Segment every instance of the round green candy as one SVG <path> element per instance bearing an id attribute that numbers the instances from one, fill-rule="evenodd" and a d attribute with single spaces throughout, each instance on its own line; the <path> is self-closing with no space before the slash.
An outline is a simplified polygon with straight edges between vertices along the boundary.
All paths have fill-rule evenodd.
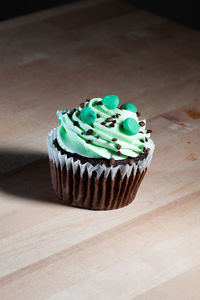
<path id="1" fill-rule="evenodd" d="M 121 105 L 120 108 L 121 109 L 129 110 L 130 111 L 136 113 L 137 111 L 137 109 L 135 105 L 131 103 L 125 103 Z"/>
<path id="2" fill-rule="evenodd" d="M 81 111 L 80 116 L 80 120 L 81 118 L 82 122 L 89 124 L 87 125 L 92 125 L 96 119 L 96 114 L 92 109 L 88 107 L 84 107 Z"/>
<path id="3" fill-rule="evenodd" d="M 118 96 L 114 95 L 107 95 L 102 99 L 102 103 L 107 109 L 112 110 L 110 109 L 115 109 L 119 104 L 119 100 Z"/>
<path id="4" fill-rule="evenodd" d="M 125 119 L 122 123 L 123 129 L 127 135 L 134 135 L 138 133 L 140 128 L 139 124 L 138 123 L 135 119 L 132 118 L 129 118 Z"/>

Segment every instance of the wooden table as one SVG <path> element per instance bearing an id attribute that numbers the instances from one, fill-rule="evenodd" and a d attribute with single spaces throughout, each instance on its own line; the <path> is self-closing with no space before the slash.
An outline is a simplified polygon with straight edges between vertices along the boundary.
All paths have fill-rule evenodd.
<path id="1" fill-rule="evenodd" d="M 155 15 L 138 9 L 126 1 L 98 1 L 91 0 L 78 2 L 0 23 L 0 126 L 1 130 L 0 233 L 0 299 L 49 299 L 79 299 L 126 299 L 148 300 L 163 299 L 200 299 L 200 161 L 199 157 L 200 141 L 200 33 L 187 28 Z M 110 211 L 88 211 L 58 204 L 50 184 L 46 144 L 46 136 L 51 128 L 57 126 L 56 109 L 72 108 L 86 98 L 101 97 L 109 93 L 117 94 L 122 102 L 133 101 L 153 131 L 153 138 L 156 144 L 156 151 L 150 168 L 134 202 L 126 208 Z"/>

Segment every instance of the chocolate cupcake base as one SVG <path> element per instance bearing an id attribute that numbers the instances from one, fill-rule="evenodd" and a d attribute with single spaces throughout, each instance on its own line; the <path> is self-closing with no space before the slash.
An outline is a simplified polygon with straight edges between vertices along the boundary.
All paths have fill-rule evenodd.
<path id="1" fill-rule="evenodd" d="M 127 164 L 125 165 L 109 166 L 97 164 L 93 166 L 90 162 L 82 163 L 80 159 L 74 159 L 74 157 L 68 157 L 67 154 L 62 154 L 55 145 L 56 133 L 56 128 L 50 132 L 47 139 L 47 143 L 49 154 L 49 160 L 52 184 L 55 192 L 62 201 L 69 205 L 88 209 L 99 210 L 107 210 L 120 208 L 129 204 L 134 200 L 138 189 L 150 163 L 155 145 L 152 142 L 152 146 L 147 156 L 135 162 L 131 165 Z"/>

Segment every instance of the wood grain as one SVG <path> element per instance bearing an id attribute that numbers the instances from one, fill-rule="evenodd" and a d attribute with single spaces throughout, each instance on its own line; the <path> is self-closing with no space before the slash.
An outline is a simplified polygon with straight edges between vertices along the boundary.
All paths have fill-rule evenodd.
<path id="1" fill-rule="evenodd" d="M 1 130 L 0 167 L 0 299 L 7 299 L 101 299 L 200 299 L 200 190 L 199 186 L 200 170 L 199 148 L 200 142 L 200 33 L 184 27 L 165 19 L 138 9 L 129 2 L 115 1 L 95 1 L 78 2 L 0 23 L 0 126 Z M 111 92 L 119 95 L 122 102 L 133 101 L 153 131 L 153 138 L 156 144 L 156 151 L 150 168 L 142 184 L 135 201 L 127 207 L 112 211 L 90 211 L 65 206 L 59 203 L 51 189 L 46 146 L 46 135 L 51 128 L 57 125 L 55 111 L 59 109 L 76 106 L 86 98 L 104 95 Z"/>

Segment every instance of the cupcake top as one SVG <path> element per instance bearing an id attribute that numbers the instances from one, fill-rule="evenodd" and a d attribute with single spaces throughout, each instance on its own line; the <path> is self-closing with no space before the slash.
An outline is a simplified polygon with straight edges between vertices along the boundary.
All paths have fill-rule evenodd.
<path id="1" fill-rule="evenodd" d="M 122 104 L 118 109 L 119 99 L 116 95 L 107 95 L 103 98 L 94 98 L 90 100 L 86 100 L 85 103 L 81 103 L 78 107 L 71 110 L 65 110 L 57 111 L 57 115 L 60 125 L 57 131 L 57 141 L 61 148 L 70 153 L 75 153 L 88 158 L 100 158 L 121 160 L 130 157 L 136 157 L 142 153 L 146 153 L 150 150 L 151 144 L 150 135 L 152 130 L 146 130 L 146 120 L 139 120 L 138 118 L 139 114 L 136 107 L 131 103 Z"/>

